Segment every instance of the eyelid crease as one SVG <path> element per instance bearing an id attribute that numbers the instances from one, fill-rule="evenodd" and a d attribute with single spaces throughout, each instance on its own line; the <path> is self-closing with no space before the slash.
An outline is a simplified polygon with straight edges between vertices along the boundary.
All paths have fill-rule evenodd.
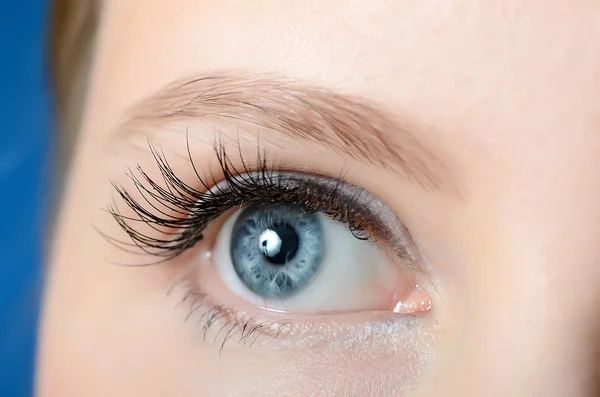
<path id="1" fill-rule="evenodd" d="M 202 120 L 242 128 L 246 127 L 264 129 L 299 140 L 306 140 L 325 146 L 339 154 L 350 156 L 364 163 L 398 171 L 400 176 L 428 190 L 448 191 L 458 193 L 454 178 L 446 157 L 436 148 L 424 144 L 417 136 L 422 134 L 414 127 L 400 123 L 390 114 L 363 99 L 331 92 L 321 87 L 306 85 L 278 76 L 229 71 L 222 71 L 217 73 L 195 76 L 178 80 L 140 102 L 127 112 L 125 120 L 111 136 L 118 138 L 145 133 L 154 126 L 162 127 L 175 122 L 189 125 L 195 121 Z"/>

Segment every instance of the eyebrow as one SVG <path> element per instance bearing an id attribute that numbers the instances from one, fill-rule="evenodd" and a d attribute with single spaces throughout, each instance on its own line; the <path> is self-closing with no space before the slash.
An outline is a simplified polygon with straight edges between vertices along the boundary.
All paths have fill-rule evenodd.
<path id="1" fill-rule="evenodd" d="M 188 122 L 201 120 L 218 123 L 233 123 L 242 128 L 252 126 L 268 130 L 296 140 L 305 140 L 324 146 L 341 155 L 350 156 L 356 160 L 385 169 L 395 169 L 406 179 L 428 190 L 455 190 L 448 165 L 434 149 L 425 145 L 418 139 L 420 134 L 416 128 L 403 125 L 391 115 L 362 99 L 336 93 L 320 87 L 305 85 L 282 77 L 228 72 L 196 76 L 176 81 L 138 103 L 126 113 L 125 121 L 118 130 L 118 134 L 141 130 L 174 122 Z"/>

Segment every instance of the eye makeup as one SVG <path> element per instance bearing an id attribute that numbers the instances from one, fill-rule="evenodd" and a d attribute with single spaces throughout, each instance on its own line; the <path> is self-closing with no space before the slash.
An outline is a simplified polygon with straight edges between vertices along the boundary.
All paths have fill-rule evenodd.
<path id="1" fill-rule="evenodd" d="M 149 150 L 158 168 L 159 177 L 153 177 L 139 166 L 127 174 L 134 187 L 128 189 L 113 183 L 113 187 L 126 207 L 122 212 L 115 203 L 106 209 L 125 233 L 129 240 L 103 235 L 109 242 L 129 252 L 140 253 L 152 264 L 193 259 L 191 269 L 168 293 L 179 296 L 178 307 L 186 307 L 185 321 L 197 324 L 205 341 L 209 339 L 222 350 L 227 342 L 236 340 L 244 346 L 255 346 L 258 340 L 266 342 L 274 338 L 297 342 L 301 339 L 313 347 L 316 340 L 329 345 L 340 341 L 387 335 L 382 341 L 393 334 L 407 332 L 419 323 L 418 315 L 428 311 L 431 305 L 419 302 L 413 307 L 397 301 L 390 295 L 390 308 L 359 312 L 329 313 L 297 316 L 293 313 L 271 314 L 252 309 L 240 299 L 225 303 L 209 288 L 202 288 L 200 284 L 212 286 L 221 283 L 216 276 L 207 271 L 210 267 L 210 256 L 186 255 L 209 243 L 206 238 L 219 218 L 233 210 L 251 206 L 258 208 L 281 205 L 291 205 L 308 214 L 321 213 L 338 223 L 343 224 L 357 241 L 386 247 L 387 254 L 394 255 L 411 272 L 420 274 L 418 250 L 408 231 L 393 211 L 380 200 L 362 188 L 345 182 L 342 176 L 335 178 L 289 170 L 268 162 L 266 154 L 260 152 L 252 162 L 241 157 L 237 168 L 226 153 L 224 144 L 214 145 L 220 172 L 202 177 L 188 146 L 187 152 L 196 180 L 190 183 L 184 182 L 170 165 L 162 151 L 148 142 Z"/>
<path id="2" fill-rule="evenodd" d="M 113 183 L 113 187 L 130 211 L 126 214 L 119 210 L 116 205 L 109 205 L 107 209 L 132 242 L 124 241 L 104 235 L 110 242 L 127 250 L 136 249 L 157 259 L 152 263 L 159 263 L 175 258 L 203 239 L 205 230 L 210 223 L 230 209 L 249 205 L 295 204 L 308 213 L 322 212 L 334 220 L 346 224 L 353 235 L 360 240 L 383 240 L 392 247 L 398 256 L 409 264 L 414 262 L 414 251 L 410 250 L 411 239 L 407 230 L 394 213 L 378 199 L 363 189 L 345 182 L 341 178 L 333 179 L 321 176 L 284 171 L 268 163 L 265 155 L 258 155 L 255 163 L 259 167 L 251 169 L 242 158 L 242 169 L 238 171 L 227 155 L 224 145 L 216 146 L 215 150 L 220 170 L 220 177 L 213 175 L 207 180 L 201 177 L 188 148 L 189 158 L 195 173 L 200 190 L 179 178 L 170 166 L 163 153 L 149 143 L 149 148 L 161 174 L 161 180 L 155 180 L 139 166 L 128 174 L 135 188 L 136 198 L 129 190 Z"/>

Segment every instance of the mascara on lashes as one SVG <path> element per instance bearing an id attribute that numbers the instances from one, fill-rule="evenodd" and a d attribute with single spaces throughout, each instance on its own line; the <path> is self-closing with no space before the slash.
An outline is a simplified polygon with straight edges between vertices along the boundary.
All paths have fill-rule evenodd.
<path id="1" fill-rule="evenodd" d="M 267 177 L 268 182 L 277 186 L 283 197 L 264 203 L 266 205 L 286 203 L 293 203 L 301 207 L 308 212 L 322 212 L 334 219 L 347 224 L 356 238 L 365 239 L 372 237 L 385 240 L 403 260 L 413 260 L 408 250 L 411 238 L 406 228 L 394 212 L 379 199 L 364 189 L 337 179 L 296 172 L 277 172 L 270 173 Z M 222 193 L 229 193 L 231 186 L 236 186 L 236 179 L 249 180 L 254 180 L 258 186 L 266 176 L 255 172 L 233 177 L 231 181 L 224 181 L 218 184 L 212 189 Z M 297 198 L 286 201 L 285 195 L 286 191 Z M 306 192 L 304 201 L 298 199 L 303 195 L 298 192 Z M 318 201 L 313 203 L 308 202 L 311 198 Z"/>
<path id="2" fill-rule="evenodd" d="M 265 157 L 257 156 L 258 170 L 250 170 L 242 160 L 243 172 L 238 171 L 227 156 L 223 147 L 216 147 L 217 158 L 224 178 L 218 183 L 213 179 L 212 188 L 199 176 L 190 153 L 190 159 L 199 182 L 206 190 L 199 191 L 179 178 L 170 166 L 163 153 L 150 144 L 150 150 L 156 162 L 166 187 L 156 182 L 139 165 L 136 172 L 128 173 L 140 197 L 136 198 L 124 188 L 113 184 L 114 188 L 136 217 L 124 215 L 115 207 L 109 206 L 108 211 L 127 234 L 131 242 L 125 242 L 106 236 L 113 243 L 128 251 L 133 246 L 150 255 L 161 258 L 157 263 L 173 259 L 202 240 L 205 227 L 229 209 L 249 204 L 271 204 L 294 203 L 307 212 L 322 212 L 334 219 L 347 224 L 356 238 L 363 239 L 373 236 L 384 239 L 402 259 L 411 260 L 407 247 L 410 240 L 409 233 L 391 209 L 365 190 L 337 179 L 295 172 L 274 171 L 274 167 L 269 167 Z"/>

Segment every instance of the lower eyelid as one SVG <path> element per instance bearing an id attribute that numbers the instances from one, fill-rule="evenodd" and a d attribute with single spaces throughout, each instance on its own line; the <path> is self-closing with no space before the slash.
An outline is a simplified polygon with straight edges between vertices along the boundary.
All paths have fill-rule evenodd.
<path id="1" fill-rule="evenodd" d="M 390 316 L 390 312 L 362 312 L 345 314 L 342 321 L 337 315 L 324 315 L 303 319 L 294 319 L 284 316 L 278 318 L 254 317 L 249 313 L 239 311 L 231 306 L 217 303 L 207 294 L 188 284 L 181 284 L 178 294 L 180 300 L 178 306 L 183 309 L 185 323 L 198 327 L 199 333 L 203 340 L 221 348 L 228 347 L 256 347 L 267 346 L 271 349 L 284 348 L 323 348 L 331 345 L 357 343 L 356 348 L 363 348 L 363 344 L 369 340 L 385 345 L 391 339 L 408 338 L 407 332 L 426 329 L 419 317 L 395 314 Z M 279 343 L 272 343 L 275 339 Z"/>
<path id="2" fill-rule="evenodd" d="M 233 357 L 239 359 L 240 355 L 248 354 L 252 357 L 259 355 L 268 359 L 282 358 L 292 365 L 295 361 L 313 357 L 317 360 L 325 360 L 329 357 L 334 357 L 338 360 L 345 356 L 350 360 L 359 360 L 371 369 L 385 373 L 393 367 L 393 376 L 407 384 L 417 379 L 433 360 L 439 344 L 438 324 L 436 317 L 419 317 L 399 315 L 392 315 L 388 312 L 355 313 L 344 315 L 341 319 L 337 316 L 320 316 L 311 320 L 293 321 L 282 318 L 277 320 L 249 316 L 229 306 L 218 303 L 210 296 L 200 291 L 190 281 L 181 284 L 173 297 L 181 303 L 179 310 L 187 325 L 196 328 L 198 341 L 214 351 L 222 358 Z M 182 303 L 182 297 L 188 297 Z"/>

